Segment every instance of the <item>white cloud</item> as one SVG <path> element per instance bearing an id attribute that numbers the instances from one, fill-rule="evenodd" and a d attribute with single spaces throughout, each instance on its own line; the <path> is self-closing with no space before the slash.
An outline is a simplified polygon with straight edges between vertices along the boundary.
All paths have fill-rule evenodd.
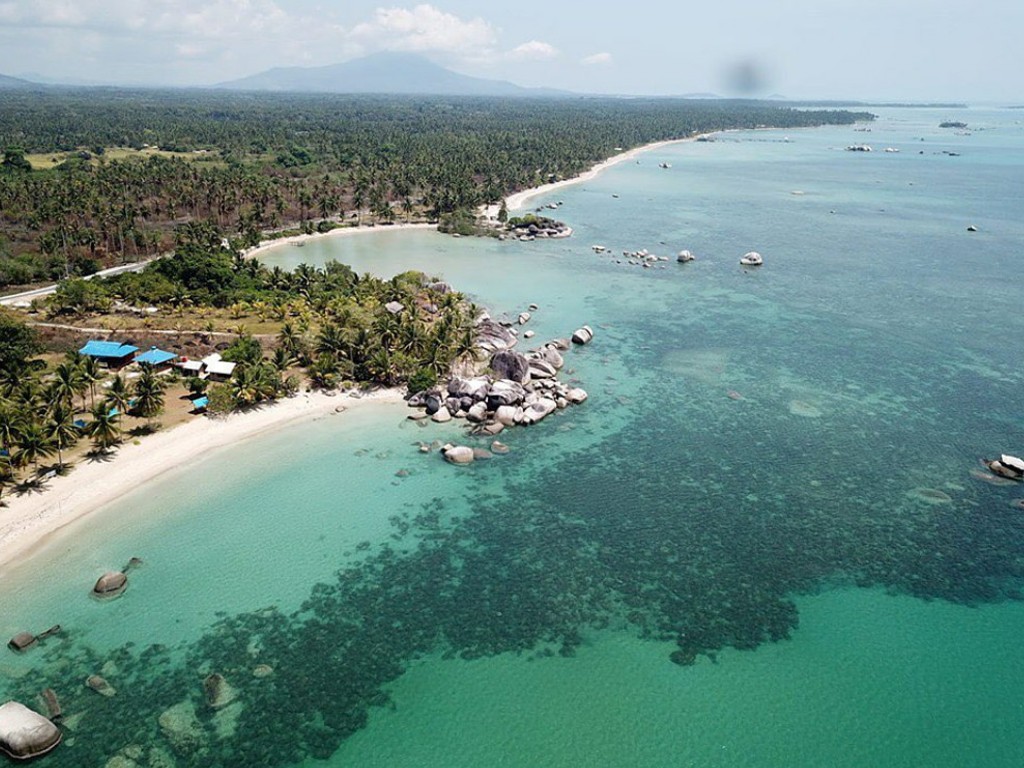
<path id="1" fill-rule="evenodd" d="M 58 77 L 72 75 L 125 82 L 208 83 L 244 76 L 272 66 L 324 65 L 383 50 L 425 53 L 440 61 L 457 67 L 490 70 L 514 63 L 551 61 L 563 55 L 554 45 L 534 38 L 513 47 L 503 44 L 500 29 L 482 16 L 458 15 L 429 2 L 405 5 L 380 5 L 360 18 L 313 2 L 294 3 L 289 0 L 0 0 L 0 41 L 8 48 L 0 56 L 27 62 L 23 68 Z M 14 71 L 8 64 L 1 71 Z"/>
<path id="2" fill-rule="evenodd" d="M 545 60 L 549 60 L 557 57 L 560 53 L 557 48 L 545 42 L 535 40 L 531 40 L 516 47 L 507 54 L 509 58 L 517 60 L 532 60 L 536 61 Z"/>
<path id="3" fill-rule="evenodd" d="M 416 52 L 441 52 L 470 55 L 490 50 L 496 45 L 497 33 L 491 25 L 481 18 L 464 20 L 452 14 L 446 13 L 429 4 L 420 4 L 411 9 L 401 8 L 378 8 L 371 21 L 360 24 L 353 28 L 348 36 L 351 40 L 369 49 L 378 50 L 383 49 Z"/>
<path id="4" fill-rule="evenodd" d="M 611 53 L 607 52 L 600 52 L 584 57 L 581 61 L 582 64 L 590 66 L 601 65 L 609 65 L 613 63 L 613 57 Z"/>

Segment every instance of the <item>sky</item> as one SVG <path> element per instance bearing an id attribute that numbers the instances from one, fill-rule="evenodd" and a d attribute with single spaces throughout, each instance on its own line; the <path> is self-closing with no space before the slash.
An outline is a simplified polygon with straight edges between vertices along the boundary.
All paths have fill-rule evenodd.
<path id="1" fill-rule="evenodd" d="M 478 0 L 435 0 L 429 3 L 376 2 L 363 0 L 0 0 L 0 74 L 72 82 L 188 86 L 212 85 L 278 66 L 321 66 L 384 50 L 418 52 L 453 70 L 477 76 L 588 93 L 643 95 L 680 95 L 699 92 L 796 98 L 1024 103 L 1024 3 L 1019 0 L 685 0 L 520 0 L 487 4 Z"/>

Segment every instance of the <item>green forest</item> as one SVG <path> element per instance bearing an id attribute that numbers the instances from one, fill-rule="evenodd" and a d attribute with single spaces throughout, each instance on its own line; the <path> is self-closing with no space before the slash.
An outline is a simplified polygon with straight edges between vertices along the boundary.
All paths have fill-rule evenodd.
<path id="1" fill-rule="evenodd" d="M 0 287 L 21 286 L 92 274 L 102 268 L 169 252 L 174 246 L 174 227 L 193 221 L 211 222 L 241 247 L 255 244 L 269 232 L 290 228 L 307 232 L 351 225 L 436 220 L 443 215 L 495 202 L 513 191 L 576 175 L 620 149 L 717 130 L 766 126 L 785 128 L 847 123 L 872 118 L 868 113 L 795 109 L 765 103 L 652 99 L 521 99 L 316 95 L 239 94 L 198 91 L 123 91 L 106 88 L 0 93 Z"/>

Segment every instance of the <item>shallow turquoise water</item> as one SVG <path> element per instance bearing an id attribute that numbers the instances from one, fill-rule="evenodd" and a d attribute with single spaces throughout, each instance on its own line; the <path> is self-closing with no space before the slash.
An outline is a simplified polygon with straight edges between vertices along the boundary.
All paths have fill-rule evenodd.
<path id="1" fill-rule="evenodd" d="M 454 239 L 423 232 L 328 238 L 267 254 L 283 266 L 334 258 L 385 275 L 414 267 L 443 276 L 500 316 L 540 304 L 531 323 L 541 341 L 591 323 L 598 338 L 567 361 L 592 400 L 535 428 L 508 434 L 512 455 L 460 471 L 415 450 L 414 441 L 458 435 L 458 427 L 415 427 L 400 408 L 374 408 L 330 418 L 204 458 L 69 532 L 7 580 L 0 632 L 64 624 L 69 639 L 43 654 L 3 658 L 8 672 L 36 668 L 65 686 L 63 666 L 97 665 L 124 644 L 169 646 L 170 661 L 121 659 L 120 677 L 163 709 L 188 696 L 199 701 L 201 677 L 214 668 L 245 689 L 241 734 L 180 764 L 295 764 L 303 754 L 331 755 L 328 765 L 1020 765 L 1024 727 L 1019 638 L 1024 612 L 1016 600 L 1024 559 L 1024 519 L 1009 503 L 1024 492 L 971 478 L 981 455 L 1021 450 L 1019 343 L 1022 288 L 1014 276 L 1020 253 L 1024 131 L 1015 112 L 891 110 L 864 133 L 847 128 L 729 134 L 712 143 L 676 145 L 556 194 L 574 239 L 526 244 Z M 98 573 L 135 555 L 146 561 L 122 600 L 98 605 L 83 596 Z M 590 244 L 670 255 L 689 247 L 698 261 L 646 270 L 591 253 Z M 59 752 L 60 765 L 96 765 L 88 738 Z M 271 683 L 241 683 L 245 661 L 276 666 Z M 147 714 L 130 739 L 159 745 L 163 738 Z M 740 269 L 738 256 L 756 247 L 766 258 L 759 272 Z M 962 137 L 936 125 L 959 117 L 979 129 Z M 94 699 L 70 693 L 72 709 L 99 710 Z M 127 695 L 101 704 L 107 717 L 129 706 Z M 668 661 L 681 648 L 693 654 L 690 667 Z M 867 142 L 875 153 L 843 152 L 843 146 Z"/>

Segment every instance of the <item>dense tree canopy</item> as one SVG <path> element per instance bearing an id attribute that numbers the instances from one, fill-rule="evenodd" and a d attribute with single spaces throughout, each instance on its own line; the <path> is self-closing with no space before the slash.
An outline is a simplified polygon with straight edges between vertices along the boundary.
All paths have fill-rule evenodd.
<path id="1" fill-rule="evenodd" d="M 870 116 L 835 110 L 797 110 L 764 103 L 684 100 L 524 99 L 240 94 L 201 92 L 85 90 L 0 94 L 0 148 L 6 151 L 0 187 L 0 286 L 88 274 L 103 266 L 165 252 L 173 246 L 175 226 L 204 219 L 245 245 L 259 242 L 262 233 L 294 222 L 307 231 L 353 222 L 427 219 L 497 201 L 510 192 L 556 178 L 572 177 L 621 148 L 713 130 L 765 126 L 793 127 L 850 122 Z M 26 172 L 27 159 L 42 153 L 58 153 L 55 168 Z"/>

